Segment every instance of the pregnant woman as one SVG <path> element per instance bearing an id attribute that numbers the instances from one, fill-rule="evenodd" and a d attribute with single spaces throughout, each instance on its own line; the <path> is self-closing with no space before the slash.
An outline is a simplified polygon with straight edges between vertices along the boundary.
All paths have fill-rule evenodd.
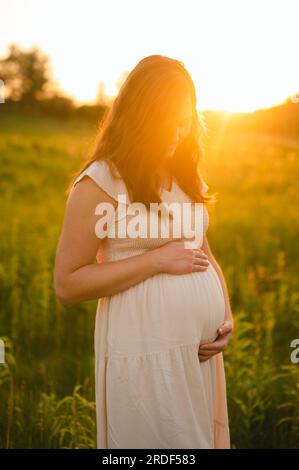
<path id="1" fill-rule="evenodd" d="M 64 306 L 92 299 L 98 299 L 95 330 L 95 364 L 97 424 L 97 448 L 102 449 L 157 448 L 162 449 L 199 448 L 230 448 L 223 355 L 232 334 L 233 321 L 227 289 L 222 272 L 210 249 L 206 235 L 209 219 L 206 204 L 215 198 L 206 194 L 208 186 L 201 177 L 198 167 L 201 154 L 200 135 L 202 124 L 196 109 L 196 94 L 193 82 L 182 62 L 160 55 L 153 55 L 142 59 L 127 77 L 109 111 L 102 121 L 95 147 L 90 157 L 70 183 L 63 227 L 56 253 L 54 282 L 58 298 Z M 177 216 L 188 213 L 193 230 L 190 236 L 174 230 Z M 158 218 L 152 218 L 152 202 L 163 206 Z M 186 227 L 186 217 L 180 216 L 180 229 Z M 169 209 L 174 202 L 176 210 Z"/>

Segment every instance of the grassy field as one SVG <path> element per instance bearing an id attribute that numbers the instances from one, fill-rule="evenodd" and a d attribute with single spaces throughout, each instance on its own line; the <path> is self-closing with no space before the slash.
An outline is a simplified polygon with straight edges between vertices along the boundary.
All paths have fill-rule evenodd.
<path id="1" fill-rule="evenodd" d="M 64 193 L 72 173 L 76 171 L 95 137 L 96 125 L 78 121 L 60 121 L 43 117 L 28 118 L 11 116 L 0 120 L 1 217 L 0 222 L 1 251 L 0 266 L 0 334 L 6 345 L 6 365 L 0 364 L 0 448 L 76 447 L 80 448 L 95 447 L 95 417 L 93 335 L 96 301 L 85 302 L 66 309 L 58 303 L 53 287 L 54 256 L 64 214 L 66 197 Z M 223 132 L 209 138 L 202 171 L 212 191 L 218 192 L 218 203 L 210 211 L 209 241 L 215 256 L 222 268 L 228 285 L 236 326 L 234 337 L 224 355 L 226 369 L 232 445 L 237 448 L 299 448 L 299 365 L 291 364 L 291 340 L 299 337 L 299 274 L 298 212 L 299 150 L 279 143 L 243 141 L 232 136 L 225 140 Z"/>

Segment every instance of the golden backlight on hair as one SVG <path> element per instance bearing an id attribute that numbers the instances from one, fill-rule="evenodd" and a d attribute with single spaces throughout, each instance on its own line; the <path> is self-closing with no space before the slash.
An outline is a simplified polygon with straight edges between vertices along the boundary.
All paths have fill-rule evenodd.
<path id="1" fill-rule="evenodd" d="M 195 202 L 215 202 L 215 195 L 203 195 L 201 191 L 201 178 L 198 166 L 203 152 L 201 136 L 205 128 L 196 108 L 196 93 L 194 84 L 182 61 L 159 55 L 152 55 L 141 59 L 127 77 L 112 105 L 100 122 L 95 146 L 90 156 L 70 184 L 68 192 L 74 180 L 92 161 L 104 159 L 109 163 L 113 175 L 115 166 L 126 184 L 132 202 L 142 202 L 149 208 L 150 202 L 161 202 L 159 191 L 161 184 L 161 170 L 169 156 L 169 147 L 175 144 L 168 166 L 169 170 L 183 191 Z"/>

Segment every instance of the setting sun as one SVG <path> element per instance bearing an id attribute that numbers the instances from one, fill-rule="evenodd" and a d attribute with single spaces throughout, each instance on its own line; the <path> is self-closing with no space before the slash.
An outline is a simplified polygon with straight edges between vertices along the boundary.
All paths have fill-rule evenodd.
<path id="1" fill-rule="evenodd" d="M 135 0 L 123 2 L 119 0 L 75 2 L 69 0 L 46 2 L 29 0 L 25 2 L 13 1 L 9 3 L 0 2 L 2 16 L 5 20 L 2 25 L 2 35 L 7 40 L 2 43 L 0 53 L 4 54 L 9 43 L 13 41 L 23 47 L 39 46 L 50 58 L 53 76 L 64 93 L 74 97 L 77 103 L 92 103 L 97 98 L 99 83 L 103 83 L 105 94 L 112 97 L 116 94 L 123 74 L 132 69 L 141 58 L 151 54 L 163 54 L 183 61 L 195 82 L 198 98 L 198 107 L 202 109 L 220 109 L 232 111 L 250 111 L 280 103 L 298 91 L 298 62 L 295 58 L 297 54 L 298 33 L 296 9 L 299 4 L 290 0 L 277 2 L 263 1 L 240 2 L 236 0 L 220 1 L 161 1 L 142 2 Z"/>
<path id="2" fill-rule="evenodd" d="M 0 60 L 0 299 L 0 446 L 2 459 L 26 458 L 35 462 L 34 450 L 43 448 L 45 461 L 79 463 L 81 449 L 83 462 L 138 464 L 139 450 L 154 451 L 154 463 L 202 463 L 202 450 L 209 450 L 205 457 L 215 463 L 215 449 L 223 449 L 220 458 L 242 460 L 239 449 L 299 449 L 299 321 L 298 217 L 299 133 L 298 0 L 38 0 L 0 0 L 1 24 Z M 134 450 L 120 458 L 116 449 Z M 62 457 L 58 450 L 69 449 Z"/>

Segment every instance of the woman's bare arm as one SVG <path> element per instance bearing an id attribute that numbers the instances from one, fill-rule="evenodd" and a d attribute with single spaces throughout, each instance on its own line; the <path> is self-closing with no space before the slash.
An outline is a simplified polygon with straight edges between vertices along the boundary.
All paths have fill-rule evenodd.
<path id="1" fill-rule="evenodd" d="M 205 234 L 202 249 L 206 254 L 213 265 L 217 273 L 222 286 L 222 289 L 224 294 L 226 307 L 225 314 L 225 320 L 227 320 L 231 321 L 233 327 L 234 325 L 234 321 L 233 317 L 230 303 L 228 290 L 227 286 L 222 270 L 220 266 L 216 260 L 212 252 L 206 235 Z"/>
<path id="2" fill-rule="evenodd" d="M 95 207 L 101 202 L 109 202 L 115 206 L 116 202 L 99 187 L 91 178 L 85 176 L 75 185 L 66 208 L 62 231 L 56 251 L 54 275 L 54 285 L 56 293 L 61 303 L 66 306 L 79 302 L 113 295 L 159 272 L 160 267 L 155 256 L 149 252 L 121 260 L 95 264 L 96 255 L 99 249 L 101 239 L 96 236 L 95 229 L 96 222 L 99 220 L 99 216 L 95 215 Z"/>
<path id="3" fill-rule="evenodd" d="M 66 306 L 83 301 L 97 299 L 107 296 L 111 296 L 129 288 L 138 283 L 158 273 L 182 274 L 195 271 L 202 271 L 206 269 L 208 264 L 206 255 L 200 250 L 193 250 L 184 248 L 184 242 L 172 241 L 144 253 L 120 260 L 95 263 L 101 240 L 96 236 L 95 229 L 99 216 L 95 214 L 95 208 L 101 202 L 107 202 L 116 206 L 117 202 L 98 186 L 87 174 L 76 184 L 69 198 L 65 213 L 62 230 L 56 252 L 54 274 L 54 286 L 57 296 L 62 304 Z"/>

